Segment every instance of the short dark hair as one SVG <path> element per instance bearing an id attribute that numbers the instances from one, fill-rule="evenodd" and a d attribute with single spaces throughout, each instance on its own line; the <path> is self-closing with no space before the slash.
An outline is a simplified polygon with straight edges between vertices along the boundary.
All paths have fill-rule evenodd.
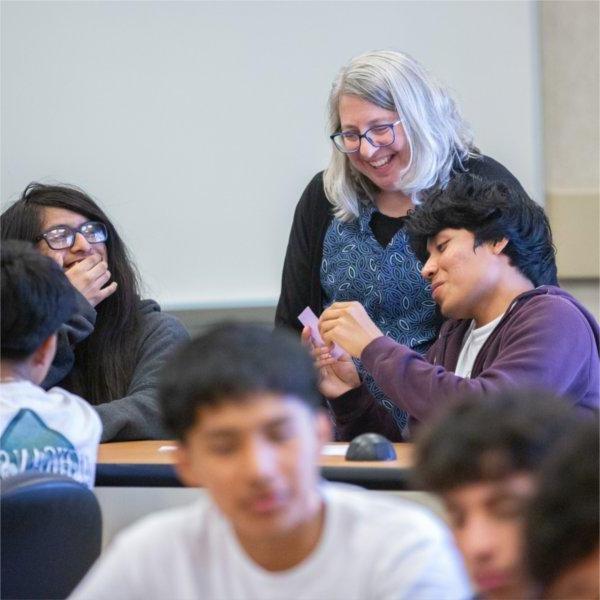
<path id="1" fill-rule="evenodd" d="M 226 399 L 242 399 L 252 393 L 275 393 L 294 396 L 315 409 L 321 404 L 317 386 L 317 374 L 310 356 L 297 337 L 284 330 L 273 330 L 265 325 L 229 322 L 217 325 L 179 348 L 164 367 L 159 385 L 159 399 L 164 423 L 179 439 L 183 439 L 186 431 L 196 423 L 197 409 L 207 405 L 214 406 Z"/>
<path id="2" fill-rule="evenodd" d="M 555 448 L 541 469 L 538 489 L 530 504 L 526 522 L 527 557 L 531 574 L 536 582 L 544 588 L 553 582 L 565 570 L 590 555 L 598 548 L 600 535 L 599 512 L 599 432 L 598 420 L 592 419 L 583 423 Z"/>
<path id="3" fill-rule="evenodd" d="M 419 259 L 424 262 L 428 259 L 427 242 L 445 228 L 468 230 L 475 235 L 475 247 L 487 242 L 496 242 L 506 238 L 508 243 L 502 252 L 509 257 L 511 265 L 515 267 L 536 286 L 543 285 L 557 285 L 555 254 L 550 226 L 543 209 L 523 192 L 499 182 L 487 182 L 476 176 L 468 174 L 460 174 L 455 176 L 445 189 L 434 192 L 410 214 L 406 226 L 412 248 Z"/>
<path id="4" fill-rule="evenodd" d="M 36 251 L 30 243 L 17 241 L 7 241 L 2 243 L 0 250 L 1 276 L 1 339 L 0 343 L 2 359 L 19 361 L 27 358 L 51 335 L 57 331 L 75 312 L 77 307 L 74 289 L 58 265 L 52 260 Z"/>
<path id="5" fill-rule="evenodd" d="M 546 392 L 530 391 L 507 391 L 485 396 L 472 396 L 453 402 L 428 425 L 424 425 L 417 436 L 415 470 L 416 483 L 425 489 L 437 493 L 442 493 L 470 483 L 499 480 L 516 472 L 532 472 L 536 471 L 554 443 L 568 430 L 570 425 L 582 419 L 566 401 Z"/>

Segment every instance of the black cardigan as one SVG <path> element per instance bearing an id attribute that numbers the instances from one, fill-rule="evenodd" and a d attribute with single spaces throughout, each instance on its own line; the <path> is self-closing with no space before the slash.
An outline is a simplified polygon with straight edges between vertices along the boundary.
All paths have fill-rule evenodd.
<path id="1" fill-rule="evenodd" d="M 320 272 L 324 238 L 332 217 L 332 206 L 326 197 L 323 186 L 323 172 L 314 176 L 302 194 L 295 211 L 283 268 L 281 290 L 275 317 L 275 325 L 293 328 L 299 332 L 303 328 L 297 317 L 306 306 L 310 306 L 317 316 L 321 314 L 323 306 Z M 493 159 L 485 156 L 465 160 L 464 166 L 467 171 L 488 181 L 499 181 L 524 193 L 523 188 L 515 177 L 502 165 Z"/>

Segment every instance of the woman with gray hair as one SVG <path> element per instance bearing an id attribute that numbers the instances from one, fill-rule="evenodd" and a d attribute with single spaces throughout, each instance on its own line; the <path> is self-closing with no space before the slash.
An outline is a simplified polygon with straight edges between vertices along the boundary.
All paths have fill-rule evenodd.
<path id="1" fill-rule="evenodd" d="M 420 275 L 421 265 L 410 247 L 403 226 L 408 212 L 429 192 L 446 186 L 456 173 L 468 171 L 490 181 L 499 181 L 523 191 L 519 183 L 507 169 L 492 159 L 481 154 L 474 144 L 471 132 L 449 92 L 408 55 L 392 51 L 372 51 L 352 59 L 339 73 L 330 91 L 328 125 L 333 147 L 329 167 L 314 177 L 305 190 L 296 209 L 283 268 L 282 287 L 276 313 L 276 325 L 302 329 L 297 316 L 308 305 L 318 316 L 326 306 L 337 301 L 359 301 L 380 329 L 395 340 L 424 354 L 437 336 L 441 321 L 427 283 Z M 388 409 L 397 426 L 397 442 L 407 438 L 407 415 L 394 406 L 358 363 L 359 372 L 374 397 Z M 344 402 L 351 411 L 351 401 L 343 396 L 333 402 Z"/>

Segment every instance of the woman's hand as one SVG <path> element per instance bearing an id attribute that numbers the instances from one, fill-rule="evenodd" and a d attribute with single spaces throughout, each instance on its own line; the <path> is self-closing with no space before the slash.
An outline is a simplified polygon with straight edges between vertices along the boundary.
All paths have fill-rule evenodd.
<path id="1" fill-rule="evenodd" d="M 111 275 L 106 262 L 102 260 L 101 256 L 94 254 L 73 265 L 64 272 L 70 282 L 86 299 L 93 307 L 97 306 L 103 300 L 115 292 L 117 288 L 117 283 L 113 282 L 107 285 L 110 279 Z"/>
<path id="2" fill-rule="evenodd" d="M 327 346 L 316 347 L 312 341 L 310 335 L 310 327 L 304 327 L 301 338 L 304 345 L 310 349 L 320 376 L 319 383 L 319 390 L 322 395 L 328 399 L 337 398 L 348 391 L 357 387 L 361 384 L 360 378 L 356 368 L 350 356 L 345 353 L 338 359 L 332 357 Z"/>
<path id="3" fill-rule="evenodd" d="M 319 320 L 319 328 L 323 340 L 329 344 L 335 342 L 353 357 L 360 358 L 363 350 L 370 342 L 384 334 L 371 320 L 363 306 L 358 302 L 335 302 L 323 312 Z"/>

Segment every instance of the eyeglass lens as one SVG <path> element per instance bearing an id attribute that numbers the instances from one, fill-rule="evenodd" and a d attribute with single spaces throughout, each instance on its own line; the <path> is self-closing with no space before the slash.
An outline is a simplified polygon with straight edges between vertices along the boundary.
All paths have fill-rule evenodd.
<path id="1" fill-rule="evenodd" d="M 44 233 L 43 236 L 51 248 L 56 250 L 69 248 L 74 245 L 76 233 L 80 232 L 89 244 L 105 242 L 107 238 L 107 231 L 105 225 L 99 222 L 87 222 L 77 229 L 73 229 L 67 226 L 59 226 Z"/>
<path id="2" fill-rule="evenodd" d="M 365 137 L 370 144 L 375 147 L 383 147 L 393 144 L 395 140 L 393 125 L 388 124 L 373 127 L 368 130 L 362 135 L 352 132 L 343 132 L 334 137 L 334 141 L 339 149 L 343 152 L 350 153 L 358 150 L 361 142 L 361 137 Z"/>

